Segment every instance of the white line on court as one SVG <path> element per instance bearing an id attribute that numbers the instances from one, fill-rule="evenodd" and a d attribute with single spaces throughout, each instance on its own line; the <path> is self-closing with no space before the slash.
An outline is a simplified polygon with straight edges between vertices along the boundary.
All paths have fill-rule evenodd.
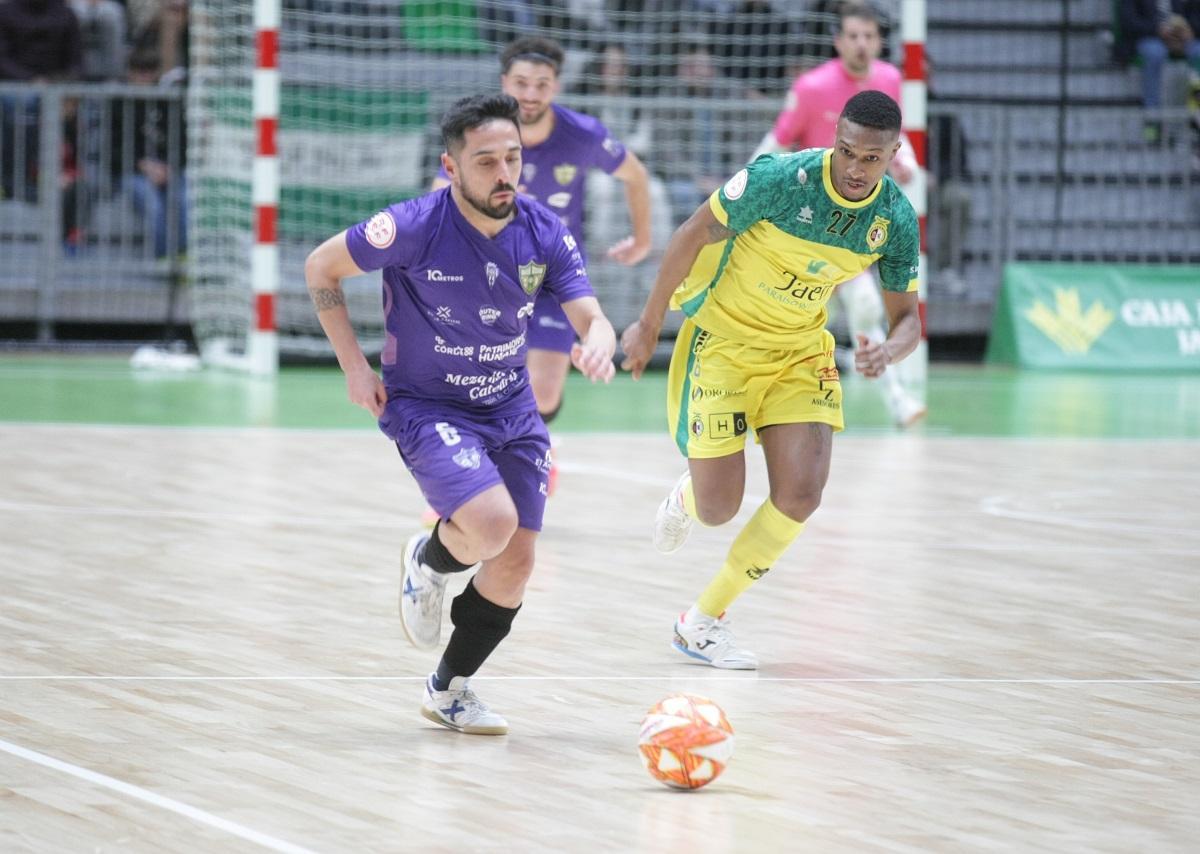
<path id="1" fill-rule="evenodd" d="M 1069 678 L 1065 677 L 1031 678 L 930 676 L 926 677 L 790 677 L 672 674 L 647 676 L 622 675 L 600 676 L 542 675 L 536 676 L 473 676 L 474 681 L 522 682 L 529 681 L 616 682 L 669 681 L 682 679 L 712 681 L 740 681 L 809 684 L 969 684 L 1084 685 L 1094 684 L 1140 686 L 1145 685 L 1200 685 L 1200 679 L 1134 678 Z M 0 675 L 0 682 L 109 681 L 158 682 L 425 682 L 426 676 L 270 675 L 231 676 L 159 676 L 73 675 L 17 676 Z"/>
<path id="2" fill-rule="evenodd" d="M 54 758 L 0 739 L 0 750 L 22 759 L 56 770 L 178 814 L 193 820 L 270 849 L 288 854 L 316 854 L 311 850 L 284 841 L 180 802 L 102 774 Z"/>

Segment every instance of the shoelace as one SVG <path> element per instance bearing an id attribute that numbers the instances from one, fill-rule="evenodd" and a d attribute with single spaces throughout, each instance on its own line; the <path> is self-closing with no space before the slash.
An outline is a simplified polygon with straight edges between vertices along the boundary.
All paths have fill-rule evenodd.
<path id="1" fill-rule="evenodd" d="M 673 493 L 668 504 L 669 511 L 666 515 L 664 526 L 669 534 L 676 534 L 682 531 L 689 525 L 691 520 L 683 506 L 681 501 L 677 493 Z"/>
<path id="2" fill-rule="evenodd" d="M 490 709 L 477 696 L 470 688 L 463 688 L 460 694 L 460 699 L 466 712 L 470 713 L 470 716 L 475 717 L 482 715 L 490 714 Z"/>

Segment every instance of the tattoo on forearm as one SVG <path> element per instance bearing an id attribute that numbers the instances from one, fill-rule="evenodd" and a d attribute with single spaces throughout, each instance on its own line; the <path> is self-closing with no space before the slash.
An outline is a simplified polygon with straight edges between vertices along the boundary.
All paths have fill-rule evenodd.
<path id="1" fill-rule="evenodd" d="M 327 288 L 316 288 L 310 287 L 308 290 L 314 305 L 318 313 L 330 309 L 345 305 L 345 296 L 341 289 Z"/>
<path id="2" fill-rule="evenodd" d="M 722 242 L 730 238 L 735 236 L 736 233 L 720 223 L 714 223 L 708 226 L 707 233 L 708 243 L 715 243 Z"/>

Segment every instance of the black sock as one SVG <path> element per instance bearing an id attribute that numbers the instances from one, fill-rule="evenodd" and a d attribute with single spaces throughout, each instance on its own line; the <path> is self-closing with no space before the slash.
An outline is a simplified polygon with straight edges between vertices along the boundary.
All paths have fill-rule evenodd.
<path id="1" fill-rule="evenodd" d="M 559 402 L 554 408 L 548 412 L 538 412 L 544 424 L 548 426 L 553 421 L 560 411 L 562 404 L 561 398 Z"/>
<path id="2" fill-rule="evenodd" d="M 457 676 L 472 676 L 510 631 L 512 623 L 521 607 L 507 608 L 497 605 L 482 597 L 477 591 L 472 580 L 452 602 L 451 617 L 455 627 L 442 658 L 433 677 L 434 690 L 447 690 L 451 679 Z"/>
<path id="3" fill-rule="evenodd" d="M 422 563 L 438 573 L 454 573 L 464 571 L 470 568 L 474 564 L 465 564 L 457 560 L 449 551 L 441 541 L 439 535 L 440 519 L 421 552 L 416 555 L 418 562 Z"/>

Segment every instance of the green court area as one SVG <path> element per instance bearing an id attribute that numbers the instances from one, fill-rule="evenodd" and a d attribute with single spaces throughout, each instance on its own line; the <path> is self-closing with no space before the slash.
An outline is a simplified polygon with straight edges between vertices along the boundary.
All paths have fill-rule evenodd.
<path id="1" fill-rule="evenodd" d="M 8 422 L 43 422 L 136 425 L 334 429 L 376 429 L 372 417 L 348 403 L 341 375 L 335 368 L 285 368 L 272 380 L 213 370 L 177 373 L 133 369 L 125 356 L 0 356 L 0 420 Z M 1106 373 L 1027 371 L 1001 367 L 934 363 L 928 377 L 929 417 L 912 432 L 936 435 L 1036 437 L 1075 437 L 1200 439 L 1200 374 Z M 576 373 L 571 376 L 562 413 L 554 424 L 555 431 L 665 431 L 665 373 L 651 373 L 635 384 L 628 375 L 620 375 L 609 385 L 592 385 Z M 892 431 L 881 400 L 867 382 L 856 376 L 844 376 L 847 433 Z"/>

